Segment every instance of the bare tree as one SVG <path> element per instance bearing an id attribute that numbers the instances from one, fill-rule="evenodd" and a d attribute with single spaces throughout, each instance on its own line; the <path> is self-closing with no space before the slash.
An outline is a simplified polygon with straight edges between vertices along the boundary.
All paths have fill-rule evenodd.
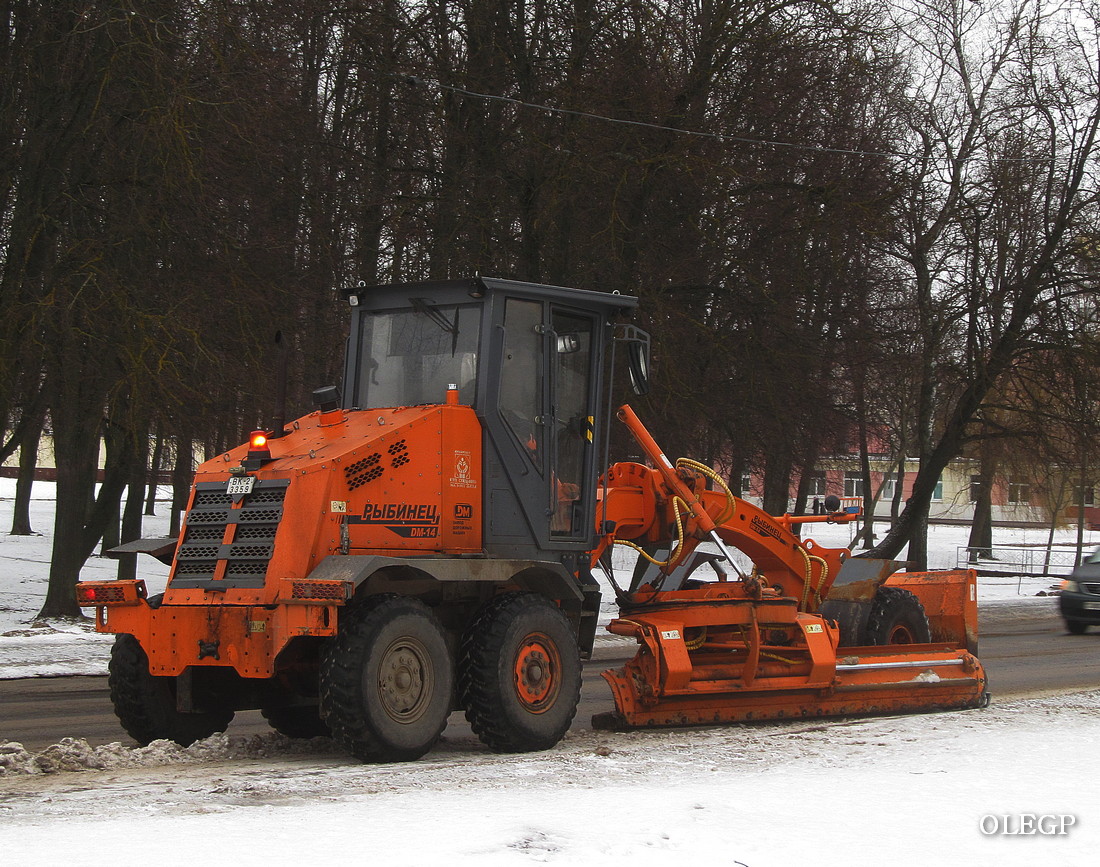
<path id="1" fill-rule="evenodd" d="M 914 339 L 921 363 L 917 397 L 917 455 L 920 465 L 907 506 L 874 554 L 895 557 L 908 542 L 908 560 L 916 569 L 925 566 L 928 506 L 941 472 L 972 436 L 977 414 L 993 388 L 1031 350 L 1030 336 L 1041 313 L 1058 291 L 1060 266 L 1071 256 L 1072 241 L 1095 221 L 1097 128 L 1100 123 L 1100 96 L 1093 10 L 1048 9 L 1030 0 L 988 8 L 960 0 L 937 0 L 908 7 L 902 30 L 910 37 L 914 87 L 903 116 L 915 152 L 899 176 L 905 192 L 887 249 L 908 270 L 917 318 Z"/>

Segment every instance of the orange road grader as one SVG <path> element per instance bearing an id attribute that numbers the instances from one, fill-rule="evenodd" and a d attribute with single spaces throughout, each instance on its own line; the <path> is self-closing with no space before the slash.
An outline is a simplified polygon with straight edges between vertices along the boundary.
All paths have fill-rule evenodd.
<path id="1" fill-rule="evenodd" d="M 492 279 L 477 279 L 349 289 L 351 326 L 342 387 L 315 391 L 318 410 L 199 465 L 179 539 L 130 542 L 114 553 L 147 552 L 172 566 L 164 593 L 149 597 L 144 580 L 79 582 L 78 602 L 95 609 L 97 630 L 117 634 L 110 661 L 110 697 L 123 726 L 140 743 L 165 738 L 187 744 L 225 728 L 237 710 L 259 708 L 275 729 L 291 737 L 330 735 L 362 761 L 412 761 L 432 749 L 453 710 L 462 709 L 479 739 L 501 753 L 550 748 L 568 731 L 579 701 L 582 659 L 590 658 L 600 610 L 600 570 L 617 589 L 620 613 L 608 630 L 637 639 L 637 655 L 620 670 L 605 672 L 616 707 L 593 722 L 611 728 L 971 708 L 989 700 L 976 648 L 976 604 L 973 572 L 897 573 L 897 563 L 867 560 L 799 538 L 796 525 L 856 518 L 831 497 L 824 515 L 772 517 L 729 491 L 710 467 L 685 459 L 670 464 L 629 406 L 618 410 L 646 459 L 607 465 L 617 357 L 640 393 L 645 391 L 649 336 L 622 320 L 637 306 L 633 297 Z M 625 544 L 636 561 L 628 587 L 618 587 L 610 559 Z"/>

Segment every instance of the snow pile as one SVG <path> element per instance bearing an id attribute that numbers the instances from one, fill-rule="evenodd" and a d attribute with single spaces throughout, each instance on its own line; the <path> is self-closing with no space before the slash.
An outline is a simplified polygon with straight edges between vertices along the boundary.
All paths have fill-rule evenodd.
<path id="1" fill-rule="evenodd" d="M 0 776 L 29 775 L 94 770 L 111 770 L 156 767 L 165 765 L 194 764 L 275 757 L 286 758 L 292 756 L 329 752 L 340 755 L 344 754 L 329 738 L 316 738 L 311 741 L 293 740 L 272 731 L 270 734 L 231 737 L 221 732 L 184 748 L 169 740 L 157 740 L 144 747 L 124 746 L 119 742 L 93 747 L 83 738 L 66 738 L 38 753 L 27 751 L 19 742 L 0 742 Z"/>

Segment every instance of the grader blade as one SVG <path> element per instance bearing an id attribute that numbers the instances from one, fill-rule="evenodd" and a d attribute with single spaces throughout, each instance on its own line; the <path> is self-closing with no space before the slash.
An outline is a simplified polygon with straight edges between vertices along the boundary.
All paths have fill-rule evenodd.
<path id="1" fill-rule="evenodd" d="M 714 724 L 798 718 L 893 714 L 976 708 L 989 704 L 984 666 L 953 633 L 937 643 L 839 647 L 840 627 L 819 615 L 799 612 L 794 599 L 766 600 L 739 598 L 735 590 L 718 588 L 662 593 L 659 602 L 610 623 L 610 632 L 634 636 L 640 645 L 637 655 L 620 669 L 603 672 L 614 696 L 615 712 L 593 717 L 593 727 L 607 729 Z"/>

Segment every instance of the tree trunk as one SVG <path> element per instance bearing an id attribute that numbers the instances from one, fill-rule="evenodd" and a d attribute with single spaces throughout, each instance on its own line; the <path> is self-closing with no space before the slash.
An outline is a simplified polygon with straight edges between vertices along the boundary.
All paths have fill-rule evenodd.
<path id="1" fill-rule="evenodd" d="M 142 534 L 142 518 L 147 471 L 145 459 L 148 453 L 147 437 L 143 437 L 137 445 L 137 455 L 133 462 L 128 484 L 126 500 L 121 522 L 121 536 L 120 541 L 124 543 L 140 539 Z M 132 579 L 137 577 L 137 554 L 128 554 L 120 557 L 117 575 L 118 579 Z"/>
<path id="2" fill-rule="evenodd" d="M 977 497 L 974 504 L 974 514 L 968 544 L 968 562 L 975 563 L 981 557 L 992 557 L 992 484 L 996 465 L 990 459 L 983 457 L 980 465 Z"/>
<path id="3" fill-rule="evenodd" d="M 900 511 L 903 494 L 905 475 L 905 465 L 906 465 L 904 448 L 902 448 L 896 471 L 894 493 L 891 502 L 891 523 L 895 523 L 898 518 Z"/>
<path id="4" fill-rule="evenodd" d="M 193 454 L 190 436 L 177 436 L 176 445 L 176 457 L 172 474 L 172 499 L 169 535 L 175 537 L 180 534 L 182 514 L 186 507 L 188 501 L 193 474 L 192 462 Z"/>
<path id="5" fill-rule="evenodd" d="M 30 520 L 29 507 L 34 477 L 37 470 L 37 454 L 41 431 L 41 424 L 27 426 L 20 444 L 19 468 L 13 507 L 13 518 L 11 535 L 34 535 Z"/>
<path id="6" fill-rule="evenodd" d="M 164 439 L 158 423 L 156 436 L 149 468 L 148 479 L 149 479 L 144 514 L 148 516 L 154 516 L 156 499 L 159 482 L 160 470 L 163 458 Z"/>
<path id="7" fill-rule="evenodd" d="M 70 430 L 67 424 L 55 424 L 54 437 L 57 474 L 54 535 L 46 599 L 37 617 L 81 617 L 81 611 L 76 602 L 75 585 L 86 558 L 81 541 L 85 524 L 89 494 L 95 487 L 99 430 L 96 425 L 74 424 Z"/>
<path id="8" fill-rule="evenodd" d="M 780 444 L 768 455 L 764 478 L 763 509 L 771 515 L 781 515 L 787 512 L 789 503 L 790 477 L 793 464 L 793 459 L 787 450 Z"/>

